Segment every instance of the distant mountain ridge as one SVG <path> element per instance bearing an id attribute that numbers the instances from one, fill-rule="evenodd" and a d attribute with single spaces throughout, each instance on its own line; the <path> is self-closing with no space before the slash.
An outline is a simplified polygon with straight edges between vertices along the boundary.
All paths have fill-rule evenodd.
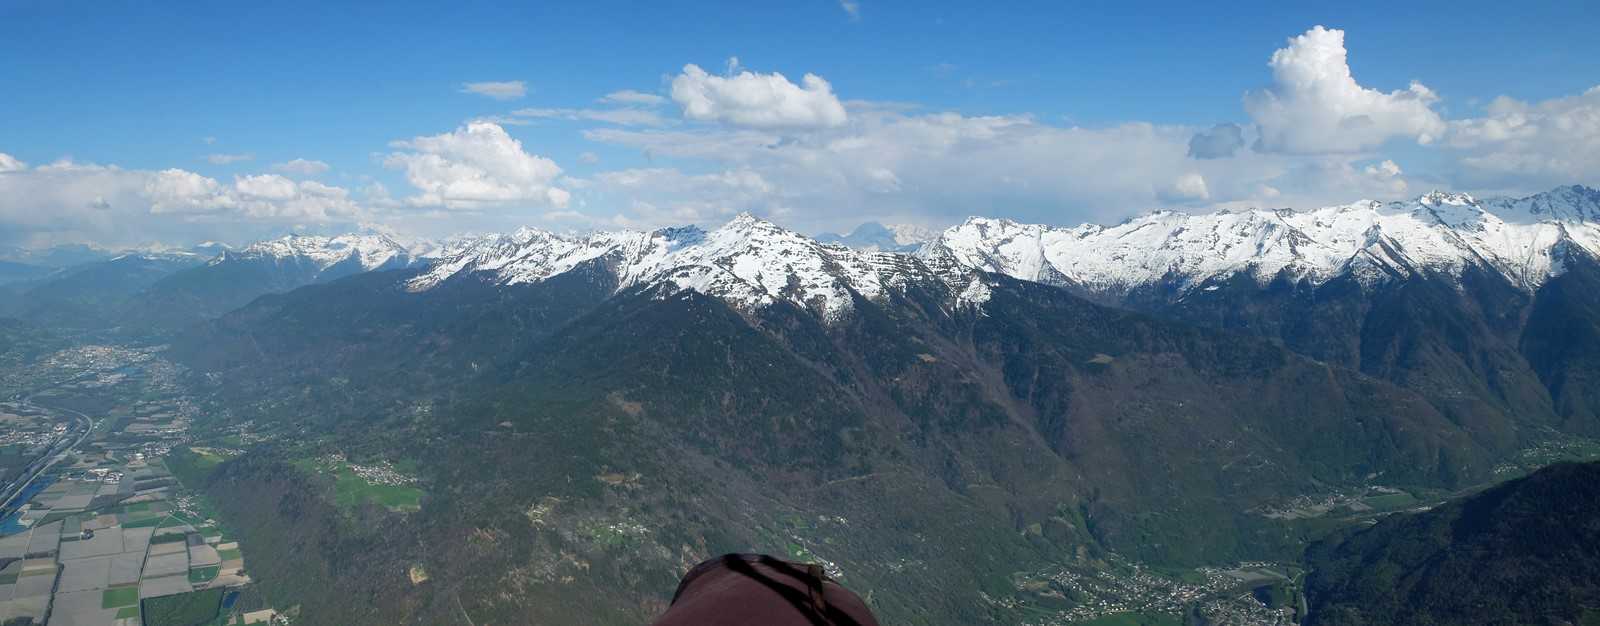
<path id="1" fill-rule="evenodd" d="M 832 243 L 870 251 L 899 252 L 910 252 L 938 236 L 938 231 L 907 224 L 894 224 L 886 225 L 876 222 L 867 222 L 858 226 L 848 234 L 820 233 L 813 238 L 822 243 Z"/>
<path id="2" fill-rule="evenodd" d="M 1143 287 L 1164 286 L 1179 296 L 1240 274 L 1262 285 L 1280 277 L 1317 285 L 1348 275 L 1365 284 L 1436 274 L 1458 277 L 1470 267 L 1490 269 L 1520 288 L 1531 291 L 1564 271 L 1576 255 L 1600 259 L 1600 192 L 1575 185 L 1524 198 L 1479 201 L 1466 194 L 1434 192 L 1407 202 L 1363 202 L 1308 211 L 1259 210 L 1190 214 L 1163 211 L 1135 218 L 1115 226 L 1055 227 L 973 217 L 915 248 L 920 265 L 897 253 L 850 247 L 806 237 L 745 213 L 709 233 L 696 227 L 567 235 L 531 228 L 474 239 L 439 257 L 431 270 L 408 283 L 411 289 L 426 290 L 457 274 L 485 274 L 492 283 L 519 284 L 544 280 L 592 260 L 603 259 L 618 272 L 621 286 L 664 280 L 751 306 L 782 299 L 817 307 L 824 315 L 837 315 L 849 307 L 847 290 L 868 298 L 881 296 L 883 288 L 929 267 L 963 267 L 1077 289 L 1090 296 L 1115 299 Z"/>
<path id="3" fill-rule="evenodd" d="M 1243 272 L 1263 285 L 1280 276 L 1320 284 L 1349 273 L 1366 282 L 1410 277 L 1431 271 L 1459 276 L 1469 265 L 1489 267 L 1523 289 L 1533 289 L 1564 270 L 1567 254 L 1600 255 L 1600 191 L 1574 185 L 1523 198 L 1478 200 L 1466 194 L 1433 192 L 1406 202 L 1367 201 L 1306 211 L 1260 209 L 1194 214 L 1162 211 L 1137 217 L 1111 227 L 1087 224 L 1068 228 L 1018 223 L 1006 219 L 971 218 L 916 251 L 922 257 L 946 257 L 965 265 L 1028 280 L 1077 287 L 1096 294 L 1118 294 L 1160 283 L 1170 283 L 1181 292 L 1205 287 L 1207 282 Z"/>
<path id="4" fill-rule="evenodd" d="M 425 291 L 457 276 L 475 276 L 504 286 L 540 282 L 591 262 L 599 262 L 616 274 L 617 289 L 661 283 L 717 296 L 749 310 L 787 300 L 833 320 L 851 310 L 853 296 L 879 298 L 887 287 L 927 273 L 922 264 L 904 255 L 863 251 L 837 245 L 824 244 L 746 213 L 709 232 L 696 227 L 671 228 L 648 232 L 630 231 L 606 232 L 583 236 L 560 235 L 536 229 L 521 229 L 512 234 L 487 236 L 436 262 L 427 272 L 407 282 L 409 290 Z"/>
<path id="5" fill-rule="evenodd" d="M 200 266 L 174 273 L 153 284 L 133 299 L 124 317 L 136 324 L 153 328 L 173 328 L 218 316 L 242 306 L 262 295 L 287 291 L 306 285 L 334 280 L 359 273 L 411 267 L 420 261 L 412 256 L 406 247 L 381 234 L 348 234 L 336 236 L 292 235 L 256 243 L 238 250 L 228 250 Z"/>

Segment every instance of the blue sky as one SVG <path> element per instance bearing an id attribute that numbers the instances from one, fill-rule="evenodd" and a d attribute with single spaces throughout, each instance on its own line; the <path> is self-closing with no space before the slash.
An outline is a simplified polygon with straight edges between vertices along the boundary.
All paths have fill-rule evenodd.
<path id="1" fill-rule="evenodd" d="M 1600 84 L 1600 11 L 1591 3 L 1529 3 L 1507 17 L 1504 3 L 1407 3 L 1285 8 L 1282 3 L 1232 4 L 1225 12 L 1199 3 L 851 3 L 604 3 L 508 7 L 497 3 L 209 3 L 0 1 L 0 100 L 0 152 L 19 164 L 0 175 L 0 243 L 87 240 L 123 245 L 154 239 L 244 239 L 289 230 L 336 230 L 366 224 L 424 236 L 532 224 L 561 228 L 648 227 L 684 221 L 715 222 L 748 209 L 805 230 L 845 228 L 866 218 L 942 225 L 974 212 L 1056 223 L 1113 219 L 1151 208 L 1347 202 L 1366 197 L 1404 197 L 1442 185 L 1484 193 L 1522 193 L 1560 183 L 1600 183 L 1600 138 L 1585 134 L 1600 96 L 1585 93 Z M 1294 95 L 1267 64 L 1273 53 L 1318 24 L 1339 30 L 1354 84 L 1393 101 L 1316 86 Z M 1176 154 L 1189 137 L 1218 123 L 1238 124 L 1249 146 L 1218 160 Z M 463 91 L 466 83 L 521 81 L 525 95 L 502 100 Z M 616 105 L 596 101 L 622 89 L 658 96 L 659 102 Z M 692 116 L 675 86 L 679 80 L 712 108 Z M 742 107 L 748 88 L 768 96 L 769 116 Z M 643 111 L 629 125 L 594 119 L 595 111 Z M 1358 141 L 1300 128 L 1366 128 Z M 489 162 L 505 140 L 518 142 L 511 162 Z M 296 173 L 278 166 L 294 158 L 326 164 Z M 1287 133 L 1274 147 L 1256 141 L 1277 124 Z M 493 123 L 498 133 L 467 135 L 471 121 Z M 807 73 L 824 81 L 826 93 L 800 88 Z M 766 92 L 775 73 L 796 88 Z M 1277 93 L 1252 111 L 1247 94 Z M 688 63 L 702 67 L 709 78 L 686 80 Z M 67 157 L 76 167 L 41 170 Z"/>

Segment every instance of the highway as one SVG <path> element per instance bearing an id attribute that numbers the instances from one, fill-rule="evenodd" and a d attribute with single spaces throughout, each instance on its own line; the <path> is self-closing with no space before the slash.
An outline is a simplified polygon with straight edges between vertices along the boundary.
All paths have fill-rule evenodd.
<path id="1" fill-rule="evenodd" d="M 77 449 L 93 430 L 94 421 L 83 413 L 67 409 L 38 405 L 25 398 L 21 399 L 21 403 L 55 412 L 68 413 L 76 416 L 78 422 L 75 433 L 69 432 L 67 437 L 72 441 L 63 446 L 59 441 L 44 455 L 29 466 L 26 478 L 15 481 L 5 487 L 4 497 L 0 501 L 0 510 L 10 510 L 14 499 L 48 469 Z M 18 501 L 17 506 L 26 504 Z"/>

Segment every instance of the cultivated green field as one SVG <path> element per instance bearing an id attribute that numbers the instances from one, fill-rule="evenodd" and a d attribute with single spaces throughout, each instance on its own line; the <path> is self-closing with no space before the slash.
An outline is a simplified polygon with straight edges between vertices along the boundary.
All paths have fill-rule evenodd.
<path id="1" fill-rule="evenodd" d="M 293 464 L 315 475 L 330 476 L 334 479 L 334 503 L 341 508 L 352 509 L 366 501 L 398 511 L 419 511 L 422 490 L 414 486 L 374 484 L 363 478 L 346 464 L 329 464 L 319 459 L 303 459 Z"/>
<path id="2" fill-rule="evenodd" d="M 188 574 L 188 578 L 191 583 L 199 583 L 211 581 L 216 578 L 220 570 L 219 566 L 210 566 L 191 569 Z"/>
<path id="3" fill-rule="evenodd" d="M 139 588 L 135 585 L 107 589 L 103 591 L 102 600 L 102 609 L 125 607 L 135 607 L 139 601 Z"/>

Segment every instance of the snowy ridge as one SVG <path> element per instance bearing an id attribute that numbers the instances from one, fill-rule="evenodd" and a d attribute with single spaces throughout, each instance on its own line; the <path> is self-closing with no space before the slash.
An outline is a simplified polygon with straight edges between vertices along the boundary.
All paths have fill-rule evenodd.
<path id="1" fill-rule="evenodd" d="M 406 267 L 413 261 L 406 248 L 384 235 L 362 234 L 347 234 L 331 237 L 300 235 L 291 235 L 272 240 L 258 242 L 238 251 L 227 251 L 208 263 L 214 265 L 233 260 L 270 260 L 279 261 L 292 260 L 310 262 L 321 271 L 352 259 L 364 272 L 387 267 Z"/>
<path id="2" fill-rule="evenodd" d="M 868 222 L 860 225 L 847 235 L 840 235 L 832 233 L 821 233 L 814 237 L 818 242 L 839 244 L 866 251 L 908 252 L 913 251 L 921 245 L 933 240 L 938 236 L 938 232 L 915 225 L 905 224 L 893 224 L 885 225 L 874 222 Z"/>
<path id="3" fill-rule="evenodd" d="M 1264 284 L 1281 274 L 1318 283 L 1349 273 L 1365 281 L 1407 277 L 1427 272 L 1457 275 L 1474 264 L 1499 271 L 1515 284 L 1531 290 L 1562 270 L 1556 252 L 1567 246 L 1595 255 L 1600 249 L 1600 192 L 1575 185 L 1525 198 L 1480 201 L 1468 195 L 1434 192 L 1406 202 L 1383 203 L 1368 201 L 1307 211 L 1277 210 L 1225 211 L 1195 215 L 1166 211 L 1149 214 L 1112 226 L 1084 225 L 1068 228 L 1021 224 L 1007 220 L 971 218 L 917 250 L 923 258 L 946 258 L 969 267 L 1039 282 L 1076 285 L 1094 291 L 1116 294 L 1145 285 L 1168 283 L 1186 291 L 1210 280 L 1244 272 Z"/>
<path id="4" fill-rule="evenodd" d="M 543 281 L 591 262 L 614 274 L 619 288 L 662 285 L 714 295 L 742 308 L 756 308 L 787 300 L 833 321 L 849 314 L 857 297 L 875 300 L 915 282 L 942 286 L 955 306 L 981 307 L 992 295 L 993 280 L 974 273 L 978 270 L 1116 295 L 1147 285 L 1171 285 L 1181 293 L 1242 272 L 1263 284 L 1281 276 L 1318 283 L 1349 274 L 1366 284 L 1427 274 L 1458 275 L 1469 266 L 1499 271 L 1513 283 L 1529 290 L 1562 271 L 1561 255 L 1573 252 L 1600 255 L 1600 191 L 1570 186 L 1527 198 L 1480 201 L 1467 195 L 1436 192 L 1402 203 L 1361 202 L 1306 211 L 1280 210 L 1223 211 L 1194 215 L 1163 210 L 1112 226 L 1086 225 L 1068 228 L 1023 224 L 1003 219 L 971 218 L 910 254 L 878 252 L 821 242 L 744 213 L 710 232 L 695 227 L 566 235 L 530 228 L 463 241 L 406 284 L 411 291 L 425 291 L 461 275 L 508 286 Z"/>
<path id="5" fill-rule="evenodd" d="M 815 311 L 832 321 L 852 310 L 854 294 L 873 299 L 917 274 L 916 261 L 903 255 L 854 250 L 843 246 L 824 244 L 746 213 L 709 232 L 693 227 L 657 230 L 652 232 L 622 231 L 572 236 L 525 228 L 511 234 L 482 237 L 450 257 L 440 259 L 430 270 L 408 282 L 410 291 L 428 290 L 457 275 L 478 273 L 499 284 L 509 285 L 542 281 L 589 261 L 602 260 L 617 274 L 619 288 L 667 283 L 679 290 L 693 290 L 719 297 L 741 307 L 754 308 L 785 300 Z"/>

